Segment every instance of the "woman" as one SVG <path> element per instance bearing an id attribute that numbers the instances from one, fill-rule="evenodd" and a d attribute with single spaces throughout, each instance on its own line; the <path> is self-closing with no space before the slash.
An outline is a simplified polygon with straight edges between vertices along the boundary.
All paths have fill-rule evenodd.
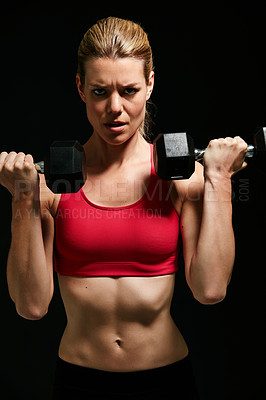
<path id="1" fill-rule="evenodd" d="M 170 308 L 174 288 L 179 232 L 179 226 L 182 234 L 186 279 L 195 299 L 204 304 L 213 304 L 223 300 L 233 267 L 235 251 L 232 223 L 231 176 L 245 166 L 246 143 L 239 137 L 214 140 L 210 142 L 204 157 L 204 169 L 198 162 L 191 178 L 185 181 L 164 182 L 154 173 L 152 145 L 145 140 L 145 120 L 146 104 L 152 93 L 154 82 L 152 54 L 147 36 L 141 27 L 133 22 L 111 17 L 99 21 L 86 32 L 79 48 L 77 82 L 78 93 L 86 105 L 87 116 L 94 132 L 84 146 L 85 155 L 84 170 L 85 185 L 77 194 L 55 195 L 48 189 L 42 176 L 38 177 L 32 156 L 13 152 L 0 154 L 0 182 L 12 193 L 12 240 L 8 259 L 7 276 L 10 295 L 20 315 L 31 320 L 40 319 L 46 314 L 53 294 L 53 260 L 58 276 L 60 289 L 67 316 L 67 325 L 60 344 L 55 379 L 53 399 L 133 399 L 169 398 L 197 399 L 196 391 L 186 343 L 171 317 Z M 26 182 L 24 191 L 17 191 L 18 179 Z"/>

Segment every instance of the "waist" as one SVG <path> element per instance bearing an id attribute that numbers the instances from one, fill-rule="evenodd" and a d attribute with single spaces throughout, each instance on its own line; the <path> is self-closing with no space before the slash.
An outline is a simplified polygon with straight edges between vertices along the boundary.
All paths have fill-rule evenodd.
<path id="1" fill-rule="evenodd" d="M 109 321 L 106 326 L 93 324 L 90 326 L 80 325 L 78 328 L 68 323 L 60 344 L 59 352 L 59 356 L 66 361 L 81 366 L 96 369 L 117 372 L 128 372 L 141 370 L 155 368 L 178 361 L 186 356 L 188 352 L 187 346 L 180 332 L 171 318 L 170 314 L 163 313 L 151 324 L 145 324 L 145 315 L 137 321 L 133 322 L 122 321 L 116 326 Z"/>

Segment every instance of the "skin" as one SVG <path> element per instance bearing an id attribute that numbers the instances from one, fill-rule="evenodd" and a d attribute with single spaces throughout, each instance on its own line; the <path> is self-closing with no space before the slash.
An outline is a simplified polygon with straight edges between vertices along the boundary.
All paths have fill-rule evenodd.
<path id="1" fill-rule="evenodd" d="M 169 313 L 174 289 L 174 273 L 165 276 L 147 277 L 77 277 L 58 275 L 59 285 L 67 316 L 67 325 L 60 344 L 59 356 L 70 363 L 111 371 L 130 371 L 147 369 L 169 364 L 185 357 L 188 352 L 187 345 Z M 145 80 L 142 62 L 131 58 L 117 59 L 95 59 L 87 62 L 85 82 L 83 86 L 78 74 L 76 80 L 79 93 L 86 106 L 87 116 L 93 128 L 93 134 L 84 146 L 86 158 L 84 165 L 85 184 L 83 188 L 86 196 L 95 204 L 112 207 L 124 206 L 138 201 L 143 195 L 150 176 L 150 147 L 140 134 L 140 127 L 144 119 L 146 102 L 152 94 L 155 74 L 151 73 L 148 85 Z M 246 166 L 244 161 L 247 145 L 240 137 L 212 140 L 204 156 L 204 168 L 197 162 L 194 175 L 186 181 L 175 181 L 170 184 L 172 202 L 179 216 L 184 248 L 185 271 L 187 282 L 195 298 L 203 304 L 214 304 L 223 300 L 232 273 L 235 251 L 232 223 L 231 184 L 232 175 Z M 8 258 L 7 273 L 9 292 L 19 314 L 28 319 L 40 319 L 46 314 L 53 294 L 53 254 L 54 218 L 60 197 L 48 189 L 42 176 L 38 179 L 32 156 L 13 152 L 9 153 L 3 152 L 0 156 L 0 182 L 12 193 L 12 240 Z M 15 184 L 21 178 L 28 183 L 24 191 Z M 122 127 L 107 125 L 118 121 L 125 123 Z"/>

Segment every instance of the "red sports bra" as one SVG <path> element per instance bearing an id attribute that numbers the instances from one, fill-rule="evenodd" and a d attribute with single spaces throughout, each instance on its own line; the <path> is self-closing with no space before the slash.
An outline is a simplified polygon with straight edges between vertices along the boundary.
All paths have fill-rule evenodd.
<path id="1" fill-rule="evenodd" d="M 153 162 L 153 146 L 150 144 L 151 154 L 151 175 L 147 189 L 142 198 L 133 204 L 120 207 L 105 207 L 94 204 L 86 197 L 82 188 L 77 193 L 67 194 L 62 194 L 55 219 L 54 263 L 55 269 L 59 274 L 77 276 L 153 276 L 174 273 L 177 269 L 177 262 L 179 227 L 179 218 L 171 201 L 167 182 L 163 181 L 155 174 Z"/>

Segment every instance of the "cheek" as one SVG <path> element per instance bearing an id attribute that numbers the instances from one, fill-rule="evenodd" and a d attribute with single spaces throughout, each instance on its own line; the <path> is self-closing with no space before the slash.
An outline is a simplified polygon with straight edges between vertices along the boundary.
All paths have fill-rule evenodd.
<path id="1" fill-rule="evenodd" d="M 146 100 L 144 99 L 140 99 L 142 100 L 137 101 L 134 103 L 134 107 L 132 107 L 132 114 L 130 114 L 136 118 L 143 118 L 145 115 L 146 104 Z"/>
<path id="2" fill-rule="evenodd" d="M 95 121 L 100 116 L 101 116 L 103 111 L 101 105 L 100 107 L 100 103 L 94 103 L 86 102 L 86 110 L 87 116 L 90 122 Z"/>

